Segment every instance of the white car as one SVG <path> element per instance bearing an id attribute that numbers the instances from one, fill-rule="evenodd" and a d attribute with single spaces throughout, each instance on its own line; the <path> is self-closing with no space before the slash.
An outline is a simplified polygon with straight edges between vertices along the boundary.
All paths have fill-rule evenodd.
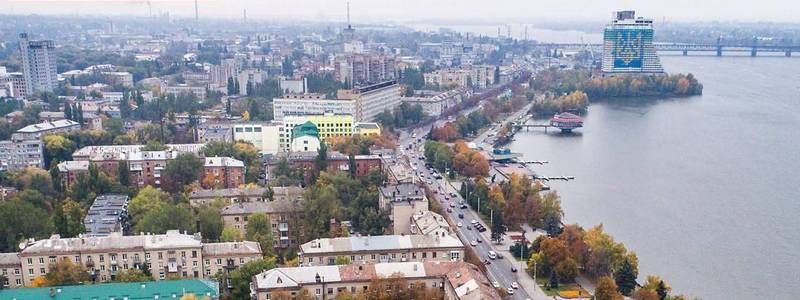
<path id="1" fill-rule="evenodd" d="M 458 222 L 457 225 L 457 227 L 462 227 L 463 223 L 462 225 L 462 222 Z"/>
<path id="2" fill-rule="evenodd" d="M 471 246 L 476 247 L 477 246 L 477 242 L 473 240 L 473 241 L 470 242 Z"/>
<path id="3" fill-rule="evenodd" d="M 512 288 L 515 289 L 519 289 L 519 286 L 517 282 L 513 282 L 511 285 Z"/>
<path id="4" fill-rule="evenodd" d="M 507 292 L 509 295 L 513 295 L 514 293 L 514 289 L 510 287 L 508 289 L 507 287 Z"/>
<path id="5" fill-rule="evenodd" d="M 500 288 L 500 286 L 499 282 L 495 281 L 493 283 L 494 288 Z"/>

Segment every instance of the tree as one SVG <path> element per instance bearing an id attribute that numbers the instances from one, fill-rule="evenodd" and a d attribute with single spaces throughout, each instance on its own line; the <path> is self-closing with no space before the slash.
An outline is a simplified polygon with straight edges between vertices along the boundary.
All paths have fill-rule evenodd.
<path id="1" fill-rule="evenodd" d="M 337 197 L 337 193 L 333 186 L 327 185 L 323 185 L 318 183 L 307 189 L 305 198 L 306 199 L 305 211 L 312 211 L 317 213 L 310 213 L 304 214 L 304 222 L 305 236 L 306 240 L 312 240 L 317 238 L 326 237 L 330 231 L 330 220 L 339 214 L 338 213 L 341 204 Z"/>
<path id="2" fill-rule="evenodd" d="M 555 192 L 549 192 L 542 197 L 539 205 L 540 209 L 542 223 L 544 224 L 544 228 L 548 233 L 548 235 L 553 236 L 558 235 L 561 231 L 561 222 L 563 215 L 563 213 L 560 200 L 558 196 Z"/>
<path id="3" fill-rule="evenodd" d="M 196 229 L 196 218 L 191 208 L 188 204 L 182 203 L 177 205 L 169 203 L 157 206 L 143 214 L 135 223 L 133 228 L 134 232 L 166 233 L 166 231 L 176 229 L 181 231 L 194 232 Z"/>
<path id="4" fill-rule="evenodd" d="M 203 166 L 203 160 L 190 153 L 184 153 L 178 155 L 175 159 L 168 161 L 162 175 L 164 182 L 161 188 L 168 192 L 173 193 L 183 191 L 185 187 L 198 179 L 201 170 Z"/>
<path id="5" fill-rule="evenodd" d="M 260 244 L 263 254 L 268 255 L 274 253 L 274 240 L 271 223 L 267 215 L 263 213 L 253 213 L 248 218 L 245 236 L 247 240 L 256 241 Z"/>
<path id="6" fill-rule="evenodd" d="M 68 231 L 67 218 L 63 207 L 61 203 L 57 203 L 54 209 L 52 217 L 53 224 L 55 228 L 57 233 L 62 236 L 66 237 Z"/>
<path id="7" fill-rule="evenodd" d="M 71 153 L 75 151 L 75 147 L 74 143 L 62 135 L 56 134 L 47 134 L 42 138 L 44 145 L 45 155 L 44 159 L 46 168 L 50 166 L 51 162 L 55 160 L 60 161 L 68 161 L 71 157 Z"/>
<path id="8" fill-rule="evenodd" d="M 221 214 L 219 210 L 210 206 L 205 206 L 198 209 L 197 216 L 197 230 L 201 233 L 203 238 L 210 241 L 218 241 L 223 231 L 223 222 Z"/>
<path id="9" fill-rule="evenodd" d="M 43 209 L 37 207 L 30 203 L 25 202 L 15 198 L 10 201 L 0 203 L 0 251 L 5 252 L 14 252 L 17 248 L 19 241 L 28 238 L 42 238 L 46 237 L 53 232 L 53 227 L 51 222 L 47 222 L 48 218 L 47 212 Z"/>
<path id="10" fill-rule="evenodd" d="M 596 289 L 595 290 L 595 300 L 619 300 L 624 298 L 617 289 L 617 286 L 612 278 L 607 276 L 603 276 L 598 280 Z"/>
<path id="11" fill-rule="evenodd" d="M 67 285 L 88 282 L 90 278 L 86 268 L 79 264 L 75 264 L 68 258 L 64 258 L 50 264 L 48 273 L 44 276 L 48 284 L 56 286 L 59 285 Z"/>
<path id="12" fill-rule="evenodd" d="M 227 81 L 227 86 L 226 84 L 227 90 L 227 95 L 235 95 L 237 91 L 236 89 L 236 85 L 233 77 L 229 77 Z"/>
<path id="13" fill-rule="evenodd" d="M 346 256 L 337 256 L 335 262 L 336 265 L 349 265 L 350 263 L 350 258 Z"/>
<path id="14" fill-rule="evenodd" d="M 227 226 L 223 228 L 221 235 L 221 241 L 226 242 L 242 241 L 244 240 L 242 234 L 240 230 L 232 227 Z"/>
<path id="15" fill-rule="evenodd" d="M 558 289 L 559 283 L 557 275 L 555 271 L 556 270 L 551 270 L 549 282 L 549 288 L 552 289 Z"/>
<path id="16" fill-rule="evenodd" d="M 131 184 L 130 181 L 130 169 L 129 165 L 127 161 L 119 161 L 118 164 L 117 177 L 119 184 L 123 186 L 127 186 Z"/>
<path id="17" fill-rule="evenodd" d="M 250 261 L 240 266 L 230 273 L 229 277 L 232 288 L 231 289 L 231 295 L 232 299 L 240 299 L 245 300 L 250 299 L 250 286 L 253 276 L 276 267 L 276 261 L 274 257 L 268 257 L 257 260 Z"/>
<path id="18" fill-rule="evenodd" d="M 558 277 L 560 282 L 568 283 L 574 281 L 578 274 L 578 265 L 574 259 L 569 257 L 559 262 L 555 267 L 555 271 Z"/>
<path id="19" fill-rule="evenodd" d="M 170 199 L 169 195 L 149 185 L 140 190 L 134 198 L 129 203 L 128 211 L 134 224 L 143 217 L 144 214 L 159 207 L 170 203 Z"/>
<path id="20" fill-rule="evenodd" d="M 148 281 L 153 280 L 151 276 L 146 274 L 141 270 L 137 268 L 130 268 L 119 273 L 115 279 L 116 282 L 137 282 Z"/>
<path id="21" fill-rule="evenodd" d="M 85 214 L 83 209 L 80 204 L 72 200 L 69 199 L 63 202 L 62 210 L 65 215 L 66 225 L 66 229 L 64 233 L 62 233 L 62 237 L 74 237 L 84 232 L 85 226 L 83 222 Z"/>
<path id="22" fill-rule="evenodd" d="M 631 263 L 630 259 L 625 259 L 619 269 L 614 273 L 614 279 L 619 291 L 626 296 L 630 296 L 633 291 L 637 286 L 636 279 L 638 275 L 634 269 L 633 265 Z"/>
<path id="23" fill-rule="evenodd" d="M 324 142 L 322 142 L 319 149 L 318 150 L 317 156 L 315 162 L 316 168 L 318 172 L 322 172 L 327 170 L 328 161 L 327 146 Z"/>

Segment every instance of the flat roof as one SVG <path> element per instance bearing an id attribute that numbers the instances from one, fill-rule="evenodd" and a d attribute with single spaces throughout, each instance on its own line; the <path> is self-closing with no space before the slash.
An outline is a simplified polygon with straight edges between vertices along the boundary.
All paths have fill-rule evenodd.
<path id="1" fill-rule="evenodd" d="M 215 299 L 219 296 L 219 290 L 218 283 L 210 280 L 192 279 L 184 280 L 169 280 L 123 283 L 108 283 L 85 285 L 74 285 L 38 288 L 17 288 L 0 290 L 0 299 L 18 300 L 31 299 L 127 299 L 131 300 L 148 299 L 156 299 L 156 295 L 161 299 L 169 299 L 178 298 L 187 294 L 193 294 L 200 299 L 204 297 Z M 54 292 L 57 296 L 50 296 Z"/>
<path id="2" fill-rule="evenodd" d="M 316 239 L 301 245 L 301 252 L 307 254 L 334 253 L 372 251 L 435 248 L 453 248 L 464 247 L 458 238 L 448 235 L 442 237 L 438 236 L 420 235 L 381 235 L 379 236 L 369 236 Z"/>

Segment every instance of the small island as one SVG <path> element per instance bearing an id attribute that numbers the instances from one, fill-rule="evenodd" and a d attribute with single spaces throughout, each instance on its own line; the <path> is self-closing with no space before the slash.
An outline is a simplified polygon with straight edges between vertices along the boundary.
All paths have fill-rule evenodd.
<path id="1" fill-rule="evenodd" d="M 703 85 L 691 74 L 618 75 L 614 76 L 591 76 L 587 70 L 564 70 L 557 68 L 551 68 L 541 72 L 530 81 L 531 87 L 536 90 L 544 93 L 543 97 L 537 100 L 532 109 L 532 113 L 538 117 L 549 117 L 558 112 L 569 111 L 579 113 L 586 113 L 589 102 L 627 98 L 658 99 L 702 95 Z"/>

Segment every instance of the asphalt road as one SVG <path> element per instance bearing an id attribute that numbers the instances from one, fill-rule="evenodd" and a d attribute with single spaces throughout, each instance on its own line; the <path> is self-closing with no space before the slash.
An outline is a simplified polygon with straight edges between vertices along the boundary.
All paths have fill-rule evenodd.
<path id="1" fill-rule="evenodd" d="M 454 228 L 459 237 L 466 247 L 472 247 L 481 259 L 491 263 L 486 265 L 490 282 L 496 282 L 505 290 L 518 280 L 518 276 L 527 276 L 524 269 L 517 272 L 512 272 L 511 258 L 505 258 L 492 260 L 488 258 L 489 251 L 497 251 L 489 240 L 490 234 L 489 225 L 481 221 L 476 212 L 468 208 L 461 209 L 459 204 L 463 199 L 455 188 L 444 179 L 439 180 L 434 179 L 433 171 L 425 167 L 423 148 L 425 137 L 430 128 L 426 127 L 402 132 L 398 144 L 403 154 L 415 169 L 415 177 L 425 183 L 433 191 L 437 191 L 435 198 L 430 201 L 438 201 L 444 207 L 451 207 L 452 212 L 445 211 L 445 217 L 450 219 L 454 225 L 462 222 L 462 226 Z M 515 289 L 511 299 L 526 299 L 530 298 L 528 293 L 521 285 L 519 289 Z M 473 219 L 481 224 L 488 230 L 481 233 L 470 224 Z M 485 140 L 489 132 L 484 132 L 475 140 L 480 145 Z M 440 126 L 448 120 L 441 120 L 436 122 L 435 126 Z M 467 110 L 461 113 L 467 114 L 478 107 Z M 463 219 L 457 218 L 460 213 L 464 215 Z M 476 241 L 476 246 L 471 246 L 472 241 Z M 450 197 L 451 192 L 456 197 Z M 411 144 L 411 150 L 407 149 Z"/>

